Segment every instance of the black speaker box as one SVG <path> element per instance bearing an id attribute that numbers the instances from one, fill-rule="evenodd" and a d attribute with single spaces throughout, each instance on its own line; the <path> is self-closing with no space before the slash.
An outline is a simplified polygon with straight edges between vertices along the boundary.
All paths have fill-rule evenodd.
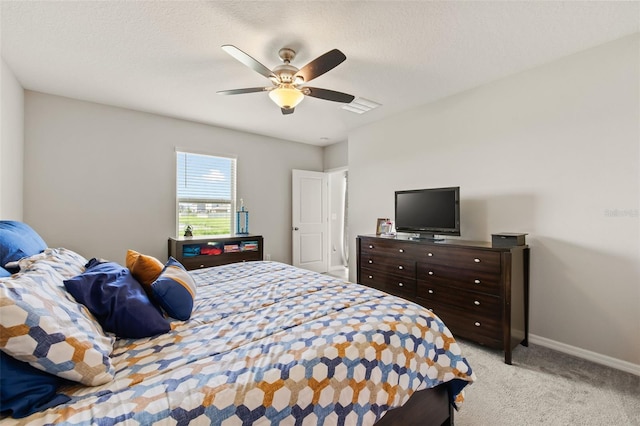
<path id="1" fill-rule="evenodd" d="M 510 247 L 517 246 L 526 245 L 525 236 L 528 234 L 524 233 L 500 233 L 496 234 L 492 234 L 492 247 Z"/>

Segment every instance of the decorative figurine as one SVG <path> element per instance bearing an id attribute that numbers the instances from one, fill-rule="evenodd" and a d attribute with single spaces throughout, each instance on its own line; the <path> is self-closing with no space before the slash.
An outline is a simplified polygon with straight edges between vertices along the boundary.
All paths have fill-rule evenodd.
<path id="1" fill-rule="evenodd" d="M 192 231 L 193 229 L 191 225 L 187 225 L 185 229 L 184 236 L 187 237 L 192 237 L 193 235 Z"/>

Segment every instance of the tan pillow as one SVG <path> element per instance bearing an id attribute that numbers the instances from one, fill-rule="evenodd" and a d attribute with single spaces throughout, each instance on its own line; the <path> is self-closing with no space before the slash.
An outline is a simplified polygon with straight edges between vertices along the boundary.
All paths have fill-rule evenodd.
<path id="1" fill-rule="evenodd" d="M 148 290 L 153 282 L 158 278 L 164 267 L 164 264 L 154 257 L 146 255 L 144 255 L 133 250 L 128 250 L 126 257 L 126 266 L 131 272 L 135 279 L 147 290 Z"/>

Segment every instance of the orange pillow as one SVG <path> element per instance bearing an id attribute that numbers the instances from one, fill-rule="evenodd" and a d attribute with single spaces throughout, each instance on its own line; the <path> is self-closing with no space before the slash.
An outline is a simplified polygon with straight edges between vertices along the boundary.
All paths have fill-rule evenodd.
<path id="1" fill-rule="evenodd" d="M 144 255 L 133 250 L 128 250 L 126 257 L 126 266 L 131 272 L 135 279 L 147 290 L 149 290 L 152 283 L 158 278 L 164 267 L 164 264 L 154 257 L 146 255 Z"/>

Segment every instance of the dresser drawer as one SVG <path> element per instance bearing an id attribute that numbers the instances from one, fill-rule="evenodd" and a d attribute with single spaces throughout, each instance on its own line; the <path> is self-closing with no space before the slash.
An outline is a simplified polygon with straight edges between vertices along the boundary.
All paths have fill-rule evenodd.
<path id="1" fill-rule="evenodd" d="M 463 337 L 481 344 L 492 347 L 501 348 L 503 339 L 501 316 L 492 318 L 476 314 L 448 305 L 431 305 L 424 299 L 418 298 L 421 304 L 433 311 L 445 324 L 450 330 L 455 337 Z"/>
<path id="2" fill-rule="evenodd" d="M 414 243 L 397 241 L 392 239 L 387 240 L 380 238 L 370 239 L 362 238 L 360 246 L 360 253 L 363 255 L 372 255 L 376 254 L 398 258 L 414 259 L 419 255 L 419 250 Z"/>
<path id="3" fill-rule="evenodd" d="M 361 267 L 366 268 L 370 270 L 374 270 L 388 274 L 415 279 L 416 269 L 415 261 L 411 258 L 386 256 L 379 253 L 374 254 L 370 253 L 361 255 Z"/>
<path id="4" fill-rule="evenodd" d="M 414 278 L 403 277 L 393 274 L 387 274 L 370 268 L 362 267 L 360 276 L 361 284 L 392 294 L 412 300 L 415 298 L 416 288 L 416 282 Z"/>
<path id="5" fill-rule="evenodd" d="M 501 279 L 500 275 L 493 272 L 463 269 L 458 269 L 445 265 L 429 263 L 417 263 L 417 281 L 420 286 L 432 284 L 437 285 L 445 285 L 478 292 L 483 292 L 495 295 L 500 295 L 500 285 Z"/>
<path id="6" fill-rule="evenodd" d="M 453 306 L 482 317 L 501 318 L 502 312 L 502 306 L 500 297 L 487 294 L 461 290 L 447 286 L 439 285 L 434 283 L 430 284 L 422 282 L 417 282 L 416 296 L 425 300 L 427 305 L 438 306 L 446 304 Z"/>
<path id="7" fill-rule="evenodd" d="M 231 253 L 232 257 L 223 255 L 215 256 L 208 256 L 184 257 L 179 260 L 187 270 L 201 269 L 202 268 L 217 266 L 224 264 L 249 261 L 255 261 L 262 260 L 262 255 L 258 252 L 241 252 L 237 253 Z"/>
<path id="8" fill-rule="evenodd" d="M 421 248 L 418 260 L 433 264 L 444 265 L 477 271 L 484 271 L 499 274 L 501 269 L 501 257 L 500 253 L 487 250 L 446 247 L 431 246 Z"/>

